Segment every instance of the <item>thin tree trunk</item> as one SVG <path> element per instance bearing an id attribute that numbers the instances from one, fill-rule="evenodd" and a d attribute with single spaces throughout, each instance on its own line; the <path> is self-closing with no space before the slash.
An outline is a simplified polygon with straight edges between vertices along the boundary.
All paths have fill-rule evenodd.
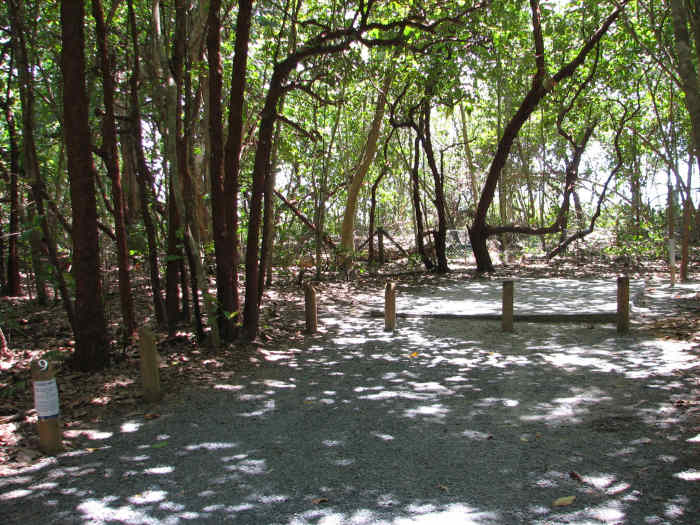
<path id="1" fill-rule="evenodd" d="M 374 159 L 377 149 L 377 144 L 386 105 L 386 98 L 394 77 L 394 71 L 387 72 L 381 89 L 378 94 L 373 118 L 368 131 L 363 157 L 357 169 L 353 175 L 348 191 L 341 229 L 341 248 L 346 268 L 351 264 L 354 251 L 354 241 L 355 219 L 359 193 L 365 178 Z"/>
<path id="2" fill-rule="evenodd" d="M 23 111 L 23 146 L 25 175 L 31 182 L 32 195 L 35 202 L 36 212 L 43 237 L 39 243 L 43 249 L 48 250 L 49 259 L 54 269 L 53 274 L 61 296 L 69 321 L 73 326 L 74 318 L 74 311 L 63 274 L 58 259 L 56 243 L 46 217 L 44 202 L 46 191 L 44 182 L 39 167 L 34 134 L 34 83 L 29 61 L 25 39 L 25 29 L 23 25 L 24 17 L 24 3 L 20 0 L 12 0 L 10 4 L 10 12 L 14 29 L 20 81 L 20 89 Z M 37 261 L 41 261 L 40 255 Z"/>
<path id="3" fill-rule="evenodd" d="M 186 0 L 176 0 L 176 19 L 174 51 L 171 62 L 174 88 L 168 89 L 168 95 L 171 100 L 174 95 L 175 101 L 174 127 L 175 135 L 175 169 L 171 170 L 174 200 L 179 216 L 184 219 L 183 238 L 186 249 L 190 254 L 190 270 L 194 275 L 196 286 L 203 296 L 210 330 L 210 348 L 217 349 L 220 345 L 220 340 L 215 301 L 211 297 L 208 291 L 207 277 L 203 267 L 199 238 L 199 228 L 197 224 L 193 224 L 194 218 L 185 197 L 185 191 L 189 183 L 189 175 L 188 148 L 183 128 L 183 117 L 182 96 L 184 84 L 184 71 L 186 27 Z M 201 319 L 195 319 L 195 329 L 199 331 Z M 192 301 L 198 301 L 198 296 L 193 293 Z M 199 314 L 198 307 L 194 313 Z"/>
<path id="4" fill-rule="evenodd" d="M 107 42 L 107 30 L 100 0 L 92 0 L 92 9 L 96 24 L 96 29 L 102 75 L 104 104 L 105 110 L 102 129 L 103 139 L 103 152 L 108 175 L 112 184 L 112 203 L 115 226 L 119 275 L 119 286 L 122 316 L 124 327 L 124 339 L 126 343 L 130 343 L 136 330 L 133 301 L 131 289 L 123 193 L 119 165 L 119 159 L 114 101 L 114 81 L 112 75 L 112 69 Z"/>
<path id="5" fill-rule="evenodd" d="M 259 282 L 258 287 L 258 302 L 261 302 L 265 284 L 265 277 L 268 273 L 268 279 L 271 280 L 271 267 L 272 255 L 275 233 L 275 224 L 276 210 L 274 194 L 276 182 L 277 154 L 280 138 L 280 122 L 277 122 L 270 162 L 265 181 L 263 212 L 262 243 L 261 248 Z M 291 21 L 287 49 L 287 53 L 292 53 L 296 47 L 297 41 L 296 23 L 298 11 L 301 5 L 301 0 L 295 0 Z M 282 115 L 286 96 L 283 95 L 278 104 L 278 112 Z M 277 52 L 275 52 L 274 61 L 278 59 Z M 279 50 L 281 38 L 277 40 Z M 283 28 L 281 28 L 279 33 L 281 37 Z"/>
<path id="6" fill-rule="evenodd" d="M 166 296 L 165 301 L 167 322 L 168 326 L 168 335 L 171 337 L 175 335 L 178 321 L 181 319 L 179 290 L 178 286 L 180 279 L 180 265 L 182 257 L 182 248 L 180 245 L 177 233 L 181 226 L 180 217 L 175 202 L 174 191 L 172 181 L 169 185 L 168 200 L 168 221 L 166 271 Z"/>
<path id="7" fill-rule="evenodd" d="M 427 94 L 423 102 L 423 133 L 421 139 L 430 169 L 433 175 L 435 196 L 434 202 L 438 219 L 438 227 L 435 233 L 435 247 L 437 263 L 436 269 L 437 273 L 444 273 L 449 271 L 446 253 L 446 241 L 447 221 L 445 208 L 444 187 L 444 182 L 443 175 L 439 170 L 436 163 L 432 142 L 432 137 L 430 127 L 430 118 L 431 110 L 430 103 L 431 95 Z"/>
<path id="8" fill-rule="evenodd" d="M 368 240 L 369 244 L 368 249 L 368 264 L 371 265 L 374 261 L 375 256 L 374 251 L 375 220 L 376 204 L 376 195 L 379 185 L 384 177 L 388 173 L 388 169 L 386 167 L 381 170 L 379 175 L 375 180 L 371 188 L 371 202 L 369 216 L 369 227 Z"/>
<path id="9" fill-rule="evenodd" d="M 138 174 L 137 180 L 138 184 L 141 214 L 148 241 L 148 255 L 151 285 L 156 321 L 161 328 L 168 324 L 162 293 L 162 289 L 159 271 L 157 236 L 151 213 L 152 207 L 150 203 L 155 203 L 156 198 L 153 189 L 152 178 L 146 162 L 143 147 L 141 116 L 138 91 L 140 80 L 140 62 L 137 27 L 133 6 L 133 0 L 128 0 L 128 13 L 131 37 L 133 61 L 133 69 L 130 81 L 130 114 Z"/>
<path id="10" fill-rule="evenodd" d="M 459 103 L 462 127 L 462 139 L 464 143 L 465 154 L 467 161 L 467 166 L 469 173 L 470 188 L 472 196 L 472 206 L 474 209 L 479 197 L 478 190 L 478 186 L 476 178 L 476 168 L 474 164 L 473 157 L 469 141 L 467 122 L 467 117 L 463 102 Z"/>
<path id="11" fill-rule="evenodd" d="M 424 231 L 423 214 L 421 210 L 420 185 L 419 175 L 420 159 L 420 129 L 423 125 L 421 119 L 414 142 L 414 156 L 413 165 L 411 170 L 412 190 L 412 199 L 414 211 L 415 229 L 415 241 L 417 251 L 427 271 L 431 271 L 434 267 L 434 263 L 427 253 L 424 242 L 425 231 Z"/>
<path id="12" fill-rule="evenodd" d="M 9 88 L 10 84 L 8 81 L 8 92 L 4 106 L 10 149 L 9 153 L 10 157 L 9 175 L 10 183 L 10 208 L 7 265 L 7 279 L 4 293 L 9 296 L 21 296 L 21 283 L 18 251 L 19 229 L 19 190 L 18 186 L 19 170 L 19 153 L 17 145 L 14 119 L 11 107 L 11 99 L 9 95 Z"/>
<path id="13" fill-rule="evenodd" d="M 73 216 L 73 262 L 76 290 L 76 296 L 74 328 L 76 343 L 73 361 L 76 367 L 83 370 L 99 370 L 107 364 L 109 357 L 109 341 L 103 307 L 94 180 L 97 176 L 93 162 L 88 113 L 88 103 L 85 81 L 84 32 L 84 8 L 82 0 L 66 0 L 61 3 L 61 27 L 62 33 L 61 66 L 63 76 L 64 130 Z"/>

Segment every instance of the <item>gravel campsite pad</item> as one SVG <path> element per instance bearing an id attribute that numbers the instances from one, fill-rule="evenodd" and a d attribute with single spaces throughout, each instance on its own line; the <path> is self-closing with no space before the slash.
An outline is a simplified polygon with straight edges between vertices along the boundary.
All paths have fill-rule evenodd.
<path id="1" fill-rule="evenodd" d="M 422 317 L 400 318 L 396 333 L 385 333 L 383 320 L 369 316 L 384 300 L 340 307 L 330 298 L 320 298 L 320 332 L 294 347 L 261 347 L 252 366 L 207 390 L 191 390 L 148 411 L 84 430 L 84 448 L 38 463 L 0 481 L 0 516 L 3 523 L 76 523 L 395 524 L 491 524 L 554 523 L 697 524 L 700 514 L 700 432 L 696 410 L 698 348 L 691 343 L 658 338 L 635 328 L 635 318 L 662 315 L 676 293 L 697 294 L 693 288 L 643 290 L 632 285 L 635 306 L 631 335 L 619 336 L 612 324 L 516 323 L 514 333 L 503 333 L 498 321 Z M 615 283 L 600 281 L 516 280 L 515 312 L 610 312 L 615 310 Z M 500 282 L 470 281 L 437 287 L 399 286 L 398 311 L 415 313 L 499 313 Z"/>

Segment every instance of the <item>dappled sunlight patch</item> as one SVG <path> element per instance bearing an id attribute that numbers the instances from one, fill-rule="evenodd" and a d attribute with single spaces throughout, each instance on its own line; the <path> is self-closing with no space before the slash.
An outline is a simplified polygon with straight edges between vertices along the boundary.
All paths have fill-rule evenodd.
<path id="1" fill-rule="evenodd" d="M 119 430 L 123 433 L 131 433 L 135 432 L 139 430 L 143 424 L 143 422 L 136 421 L 132 420 L 129 420 L 122 423 Z"/>
<path id="2" fill-rule="evenodd" d="M 138 455 L 136 456 L 120 456 L 120 460 L 124 461 L 133 462 L 141 462 L 150 460 L 150 456 L 148 455 Z"/>
<path id="3" fill-rule="evenodd" d="M 115 434 L 112 432 L 102 431 L 94 429 L 75 429 L 73 430 L 66 430 L 62 433 L 65 437 L 70 438 L 84 437 L 91 440 L 105 440 L 110 438 Z"/>
<path id="4" fill-rule="evenodd" d="M 686 481 L 700 481 L 700 470 L 693 468 L 674 474 L 674 477 Z"/>
<path id="5" fill-rule="evenodd" d="M 237 392 L 242 390 L 246 388 L 244 385 L 219 384 L 216 384 L 212 386 L 215 390 L 219 390 L 233 392 Z"/>
<path id="6" fill-rule="evenodd" d="M 27 489 L 15 489 L 4 493 L 0 494 L 0 501 L 6 501 L 16 499 L 23 498 L 30 495 L 35 491 Z"/>
<path id="7" fill-rule="evenodd" d="M 593 507 L 586 513 L 591 517 L 604 523 L 614 523 L 623 521 L 626 515 L 624 509 L 624 505 L 620 502 L 614 500 L 610 500 L 602 504 Z"/>
<path id="8" fill-rule="evenodd" d="M 589 413 L 592 407 L 601 403 L 611 402 L 614 399 L 598 388 L 594 387 L 587 388 L 571 387 L 570 391 L 574 395 L 567 397 L 555 398 L 548 402 L 537 404 L 533 409 L 534 413 L 525 414 L 520 416 L 521 420 L 527 422 L 543 422 L 548 425 L 559 425 L 564 424 L 579 423 L 583 421 L 583 416 Z"/>
<path id="9" fill-rule="evenodd" d="M 150 515 L 143 511 L 135 509 L 132 505 L 125 505 L 113 507 L 109 504 L 119 499 L 113 496 L 100 499 L 88 499 L 78 504 L 76 508 L 81 512 L 84 520 L 97 523 L 103 523 L 112 521 L 128 523 L 143 523 L 155 520 Z M 162 502 L 165 496 L 163 493 L 162 499 L 157 499 L 153 501 L 142 501 L 142 496 L 138 494 L 128 499 L 139 502 L 132 504 L 137 505 L 147 503 L 155 503 Z M 161 494 L 156 494 L 154 498 L 160 498 Z M 158 493 L 161 491 L 154 491 Z"/>
<path id="10" fill-rule="evenodd" d="M 689 498 L 685 496 L 678 496 L 671 501 L 666 503 L 664 510 L 664 514 L 666 518 L 673 519 L 683 517 L 686 513 L 686 508 L 689 502 Z"/>
<path id="11" fill-rule="evenodd" d="M 227 470 L 239 472 L 248 475 L 262 475 L 268 473 L 268 470 L 265 459 L 252 459 L 249 458 L 240 460 L 237 464 L 230 464 L 225 467 Z"/>
<path id="12" fill-rule="evenodd" d="M 239 446 L 237 443 L 229 442 L 204 442 L 202 443 L 194 444 L 185 446 L 184 448 L 189 451 L 202 450 L 212 451 L 217 450 L 225 450 L 238 447 Z"/>
<path id="13" fill-rule="evenodd" d="M 166 500 L 167 492 L 160 490 L 148 490 L 143 492 L 139 493 L 128 498 L 129 502 L 136 505 L 140 505 L 152 503 L 156 503 Z"/>
<path id="14" fill-rule="evenodd" d="M 434 404 L 430 405 L 425 405 L 410 409 L 404 410 L 404 416 L 413 419 L 423 417 L 440 420 L 444 419 L 450 411 L 450 410 L 441 404 Z"/>

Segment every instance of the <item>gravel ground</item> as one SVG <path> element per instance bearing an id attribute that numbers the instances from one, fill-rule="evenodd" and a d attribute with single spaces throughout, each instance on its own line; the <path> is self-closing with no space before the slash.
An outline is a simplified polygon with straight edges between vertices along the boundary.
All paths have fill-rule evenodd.
<path id="1" fill-rule="evenodd" d="M 258 362 L 208 391 L 191 391 L 156 408 L 161 417 L 148 419 L 139 414 L 86 432 L 86 448 L 44 461 L 0 481 L 0 523 L 139 523 L 332 524 L 560 524 L 697 524 L 700 519 L 700 427 L 689 417 L 687 404 L 697 386 L 697 350 L 687 343 L 649 339 L 640 332 L 618 337 L 613 325 L 535 324 L 517 323 L 513 334 L 501 334 L 499 322 L 420 318 L 400 319 L 397 333 L 385 334 L 382 321 L 365 315 L 382 302 L 339 308 L 321 300 L 321 332 L 298 347 L 261 349 Z M 614 310 L 615 286 L 601 281 L 524 281 L 516 282 L 516 313 L 548 307 L 554 312 Z M 435 289 L 399 288 L 399 311 L 474 313 L 499 310 L 499 283 L 468 282 Z M 632 288 L 639 302 L 636 314 L 656 316 L 669 311 L 670 289 L 649 289 L 641 302 L 641 288 Z"/>

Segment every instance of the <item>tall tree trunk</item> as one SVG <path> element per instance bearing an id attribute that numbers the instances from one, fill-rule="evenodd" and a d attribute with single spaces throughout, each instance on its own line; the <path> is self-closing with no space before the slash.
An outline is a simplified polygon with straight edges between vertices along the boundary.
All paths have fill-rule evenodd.
<path id="1" fill-rule="evenodd" d="M 169 128 L 174 129 L 175 141 L 175 169 L 171 169 L 171 177 L 173 188 L 173 195 L 178 214 L 183 220 L 183 239 L 190 264 L 190 270 L 194 275 L 193 279 L 202 295 L 207 312 L 208 324 L 210 328 L 210 345 L 214 350 L 220 346 L 219 330 L 216 315 L 216 305 L 208 291 L 207 277 L 203 267 L 199 238 L 199 226 L 194 223 L 194 216 L 190 207 L 189 199 L 185 199 L 187 186 L 191 187 L 188 156 L 188 146 L 183 127 L 183 111 L 184 65 L 186 49 L 186 13 L 187 9 L 186 0 L 176 0 L 176 21 L 174 51 L 171 62 L 174 85 L 168 88 L 168 99 L 175 99 L 175 113 L 169 118 L 174 119 L 174 125 Z M 200 331 L 201 319 L 195 319 L 195 330 Z M 192 301 L 198 301 L 198 296 L 193 292 Z M 194 313 L 199 313 L 197 308 Z"/>
<path id="2" fill-rule="evenodd" d="M 209 170 L 211 189 L 213 236 L 215 252 L 217 292 L 217 320 L 221 336 L 224 341 L 232 341 L 234 332 L 233 311 L 229 310 L 232 304 L 232 253 L 233 247 L 227 234 L 227 196 L 224 191 L 224 157 L 223 153 L 224 139 L 222 113 L 222 93 L 223 79 L 220 52 L 221 39 L 220 35 L 221 27 L 220 14 L 221 0 L 211 0 L 209 4 L 207 45 L 209 98 L 208 103 L 209 113 Z"/>
<path id="3" fill-rule="evenodd" d="M 263 212 L 262 240 L 258 289 L 258 301 L 261 302 L 265 284 L 265 278 L 267 273 L 268 280 L 271 281 L 272 254 L 275 234 L 276 209 L 274 192 L 276 183 L 277 155 L 280 138 L 280 122 L 277 122 L 270 163 L 265 181 Z M 294 3 L 287 46 L 287 53 L 292 53 L 296 47 L 297 43 L 296 20 L 302 0 L 294 0 Z M 274 60 L 277 61 L 281 44 L 283 26 L 280 30 Z M 286 96 L 283 95 L 278 104 L 278 112 L 282 115 Z"/>
<path id="4" fill-rule="evenodd" d="M 116 235 L 119 278 L 119 286 L 122 316 L 124 327 L 124 339 L 127 344 L 131 341 L 136 328 L 130 279 L 124 202 L 119 164 L 119 159 L 116 122 L 115 118 L 114 81 L 112 75 L 112 66 L 107 41 L 107 29 L 105 25 L 103 12 L 100 0 L 92 0 L 92 9 L 96 24 L 96 29 L 103 86 L 103 95 L 105 110 L 102 127 L 103 141 L 103 152 L 108 175 L 111 181 L 112 191 L 112 203 Z"/>
<path id="5" fill-rule="evenodd" d="M 691 195 L 691 187 L 693 168 L 692 159 L 688 164 L 687 180 L 685 186 L 686 190 L 683 201 L 682 222 L 682 230 L 681 235 L 682 239 L 681 250 L 680 282 L 688 282 L 689 278 L 689 263 L 690 255 L 689 251 L 690 237 L 690 224 L 693 205 Z"/>
<path id="6" fill-rule="evenodd" d="M 466 155 L 470 187 L 472 198 L 472 208 L 475 208 L 477 202 L 479 197 L 478 190 L 478 186 L 476 176 L 476 168 L 474 164 L 473 157 L 469 141 L 467 122 L 467 117 L 463 102 L 460 102 L 459 106 L 462 126 L 462 139 L 464 143 L 465 157 Z"/>
<path id="7" fill-rule="evenodd" d="M 133 61 L 133 68 L 130 80 L 130 116 L 136 160 L 137 177 L 141 214 L 148 241 L 148 255 L 151 285 L 156 321 L 161 328 L 167 325 L 167 319 L 159 271 L 157 236 L 151 213 L 152 208 L 150 204 L 156 201 L 150 171 L 146 162 L 143 147 L 141 116 L 138 91 L 140 80 L 140 61 L 138 39 L 138 34 L 133 6 L 133 0 L 128 0 L 128 13 L 131 37 Z"/>
<path id="8" fill-rule="evenodd" d="M 683 91 L 685 95 L 685 105 L 690 116 L 693 145 L 697 164 L 700 170 L 700 93 L 697 73 L 695 66 L 700 50 L 696 49 L 693 57 L 693 48 L 691 44 L 688 29 L 689 20 L 686 4 L 683 0 L 670 0 L 671 15 L 675 44 L 675 49 L 678 61 L 678 71 Z M 693 31 L 700 31 L 700 27 L 692 23 Z"/>
<path id="9" fill-rule="evenodd" d="M 64 130 L 73 216 L 73 262 L 76 287 L 76 295 L 74 328 L 76 343 L 73 362 L 77 368 L 84 370 L 99 370 L 107 364 L 109 357 L 109 341 L 102 300 L 101 274 L 100 270 L 96 203 L 94 182 L 97 175 L 93 163 L 88 114 L 89 107 L 85 82 L 84 31 L 84 6 L 82 0 L 64 0 L 61 4 L 61 28 L 62 32 L 61 67 L 63 79 L 63 108 Z"/>
<path id="10" fill-rule="evenodd" d="M 414 142 L 414 146 L 413 165 L 411 170 L 412 190 L 412 198 L 414 213 L 415 227 L 415 241 L 417 251 L 427 271 L 432 271 L 434 267 L 434 263 L 427 253 L 424 242 L 425 232 L 420 194 L 420 175 L 419 171 L 420 165 L 421 143 L 420 139 L 421 133 L 420 129 L 423 125 L 421 118 Z"/>
<path id="11" fill-rule="evenodd" d="M 354 251 L 354 239 L 355 221 L 358 197 L 364 180 L 374 159 L 377 149 L 377 145 L 386 104 L 387 95 L 394 77 L 394 72 L 390 71 L 386 73 L 380 92 L 378 94 L 373 118 L 368 131 L 363 157 L 358 167 L 354 173 L 348 189 L 346 202 L 341 229 L 341 248 L 346 268 L 351 265 Z"/>
<path id="12" fill-rule="evenodd" d="M 432 136 L 430 127 L 431 123 L 431 108 L 430 104 L 431 98 L 430 89 L 424 99 L 422 104 L 423 120 L 423 132 L 421 140 L 432 175 L 433 175 L 435 195 L 433 201 L 435 206 L 438 219 L 438 227 L 435 233 L 435 248 L 437 264 L 436 269 L 437 273 L 445 273 L 449 271 L 446 253 L 446 242 L 447 220 L 445 207 L 444 186 L 444 180 L 443 175 L 438 168 L 435 157 L 432 141 Z"/>
<path id="13" fill-rule="evenodd" d="M 34 82 L 29 60 L 25 38 L 25 29 L 23 24 L 25 17 L 23 0 L 12 0 L 9 4 L 17 56 L 23 113 L 22 117 L 24 165 L 25 174 L 31 183 L 32 195 L 35 202 L 36 212 L 43 237 L 40 243 L 43 249 L 48 250 L 49 259 L 53 267 L 53 276 L 58 287 L 69 320 L 72 326 L 75 318 L 73 308 L 61 267 L 58 262 L 57 246 L 46 217 L 44 202 L 46 194 L 45 185 L 39 167 L 34 134 Z"/>
<path id="14" fill-rule="evenodd" d="M 19 170 L 19 155 L 13 114 L 11 108 L 11 99 L 9 95 L 9 81 L 8 83 L 8 95 L 5 100 L 4 106 L 10 149 L 9 153 L 10 161 L 9 171 L 10 193 L 10 208 L 7 265 L 7 279 L 4 293 L 9 296 L 21 296 L 21 285 L 18 249 L 19 231 L 19 190 L 18 186 Z"/>
<path id="15" fill-rule="evenodd" d="M 182 247 L 178 237 L 178 232 L 181 227 L 181 220 L 176 206 L 173 185 L 169 183 L 168 200 L 167 250 L 166 265 L 166 295 L 165 302 L 168 332 L 170 337 L 174 336 L 177 326 L 178 321 L 181 319 L 180 306 L 179 284 L 180 280 L 180 266 L 182 258 Z"/>
<path id="16" fill-rule="evenodd" d="M 226 332 L 227 340 L 231 340 L 238 335 L 238 327 L 241 321 L 241 305 L 238 287 L 239 245 L 238 226 L 239 177 L 243 130 L 243 110 L 247 68 L 248 48 L 252 15 L 252 0 L 240 0 L 237 18 L 237 28 L 229 103 L 228 134 L 224 152 L 224 168 L 223 193 L 225 198 L 224 215 L 224 234 L 219 241 L 223 243 L 222 260 L 217 254 L 217 276 L 220 264 L 225 287 L 219 308 L 228 313 L 229 323 Z"/>

